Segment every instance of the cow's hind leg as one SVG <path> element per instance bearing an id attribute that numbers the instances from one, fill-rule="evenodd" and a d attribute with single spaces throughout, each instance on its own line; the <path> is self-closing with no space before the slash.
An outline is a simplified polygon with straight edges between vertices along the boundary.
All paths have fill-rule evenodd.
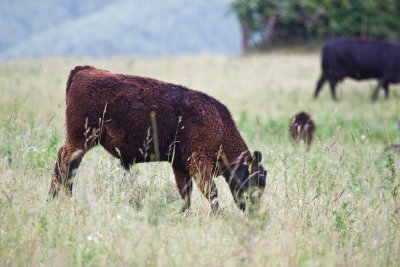
<path id="1" fill-rule="evenodd" d="M 184 200 L 184 204 L 181 210 L 184 212 L 190 208 L 191 204 L 191 197 L 193 185 L 192 180 L 190 177 L 189 173 L 179 168 L 175 167 L 173 169 L 175 177 L 177 187 L 179 191 L 180 197 Z"/>
<path id="2" fill-rule="evenodd" d="M 193 153 L 191 158 L 190 173 L 191 176 L 194 177 L 196 183 L 200 190 L 203 194 L 209 201 L 213 212 L 217 213 L 219 209 L 219 204 L 217 199 L 218 195 L 217 188 L 213 180 L 215 173 L 216 168 L 214 164 L 205 156 L 200 153 Z"/>
<path id="3" fill-rule="evenodd" d="M 59 192 L 60 188 L 64 188 L 67 195 L 71 195 L 72 193 L 73 182 L 72 179 L 74 177 L 76 170 L 79 166 L 85 153 L 84 149 L 77 148 L 72 146 L 65 145 L 59 149 L 55 165 L 53 174 L 50 188 L 49 193 L 53 198 L 57 196 Z"/>
<path id="4" fill-rule="evenodd" d="M 318 80 L 314 94 L 314 98 L 317 98 L 319 93 L 322 88 L 322 87 L 325 82 L 327 78 L 325 75 L 326 74 L 322 74 L 319 80 Z"/>
<path id="5" fill-rule="evenodd" d="M 338 79 L 330 79 L 329 82 L 330 86 L 331 94 L 333 100 L 336 101 L 338 100 L 336 94 L 336 86 L 338 82 Z"/>

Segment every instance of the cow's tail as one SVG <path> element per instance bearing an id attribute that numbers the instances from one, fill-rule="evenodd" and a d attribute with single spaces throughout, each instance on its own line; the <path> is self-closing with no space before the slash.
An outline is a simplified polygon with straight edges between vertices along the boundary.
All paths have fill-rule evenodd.
<path id="1" fill-rule="evenodd" d="M 66 94 L 68 94 L 68 91 L 71 86 L 72 82 L 73 83 L 75 75 L 80 71 L 86 69 L 94 68 L 92 67 L 87 65 L 83 66 L 77 66 L 72 70 L 71 71 L 67 81 L 66 88 Z"/>

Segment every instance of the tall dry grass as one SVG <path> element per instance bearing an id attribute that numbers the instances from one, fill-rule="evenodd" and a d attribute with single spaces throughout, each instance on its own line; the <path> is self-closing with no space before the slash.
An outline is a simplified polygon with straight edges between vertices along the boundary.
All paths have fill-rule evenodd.
<path id="1" fill-rule="evenodd" d="M 339 103 L 331 101 L 328 87 L 324 88 L 317 102 L 311 99 L 315 84 L 320 72 L 318 54 L 275 54 L 234 59 L 228 58 L 194 57 L 170 59 L 116 59 L 112 60 L 64 59 L 6 62 L 0 66 L 0 266 L 62 266 L 257 266 L 398 266 L 400 262 L 400 175 L 399 155 L 382 153 L 385 146 L 391 143 L 400 143 L 400 131 L 396 128 L 400 112 L 398 85 L 393 87 L 391 99 L 370 104 L 369 97 L 376 82 L 357 83 L 347 80 L 338 88 Z M 211 216 L 208 202 L 195 187 L 191 210 L 185 216 L 178 211 L 182 204 L 168 163 L 137 164 L 127 176 L 117 162 L 100 148 L 96 148 L 85 157 L 77 174 L 72 198 L 61 197 L 53 201 L 46 201 L 57 149 L 64 141 L 65 83 L 70 69 L 79 64 L 90 64 L 116 72 L 144 75 L 184 85 L 210 94 L 228 106 L 250 148 L 263 151 L 265 164 L 270 172 L 260 211 L 244 216 L 234 205 L 228 187 L 221 177 L 216 179 L 223 211 L 221 216 Z M 317 136 L 310 152 L 306 153 L 304 147 L 292 148 L 287 132 L 290 117 L 301 109 L 310 112 L 317 125 Z"/>

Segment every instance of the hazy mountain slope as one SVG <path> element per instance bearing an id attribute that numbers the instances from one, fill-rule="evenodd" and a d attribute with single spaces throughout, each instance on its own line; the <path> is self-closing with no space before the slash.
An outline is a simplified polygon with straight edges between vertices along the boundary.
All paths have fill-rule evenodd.
<path id="1" fill-rule="evenodd" d="M 107 5 L 103 4 L 93 12 L 86 10 L 75 11 L 70 8 L 68 15 L 61 15 L 60 23 L 50 23 L 42 26 L 43 30 L 35 32 L 28 37 L 2 51 L 0 57 L 4 59 L 27 57 L 82 56 L 103 57 L 123 55 L 146 56 L 174 55 L 200 53 L 229 54 L 237 54 L 240 50 L 240 35 L 238 21 L 229 10 L 226 1 L 198 0 L 187 1 L 183 0 L 174 0 L 170 1 L 156 0 L 148 1 L 137 0 L 133 1 L 113 1 Z"/>
<path id="2" fill-rule="evenodd" d="M 0 3 L 0 47 L 1 51 L 19 43 L 37 33 L 59 25 L 69 20 L 72 20 L 97 12 L 106 6 L 116 2 L 112 0 L 87 0 L 83 1 L 75 0 L 41 0 L 37 1 L 25 0 L 2 0 Z"/>

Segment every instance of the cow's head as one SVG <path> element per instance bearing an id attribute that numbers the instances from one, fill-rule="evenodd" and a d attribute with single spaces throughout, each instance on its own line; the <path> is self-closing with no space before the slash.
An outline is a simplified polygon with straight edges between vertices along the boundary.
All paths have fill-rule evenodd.
<path id="1" fill-rule="evenodd" d="M 246 204 L 258 204 L 258 203 L 263 192 L 266 184 L 267 171 L 266 171 L 261 163 L 262 155 L 260 151 L 255 151 L 251 157 L 242 159 L 231 169 L 229 173 L 229 177 L 225 176 L 230 188 L 236 204 L 242 211 L 246 211 Z"/>

